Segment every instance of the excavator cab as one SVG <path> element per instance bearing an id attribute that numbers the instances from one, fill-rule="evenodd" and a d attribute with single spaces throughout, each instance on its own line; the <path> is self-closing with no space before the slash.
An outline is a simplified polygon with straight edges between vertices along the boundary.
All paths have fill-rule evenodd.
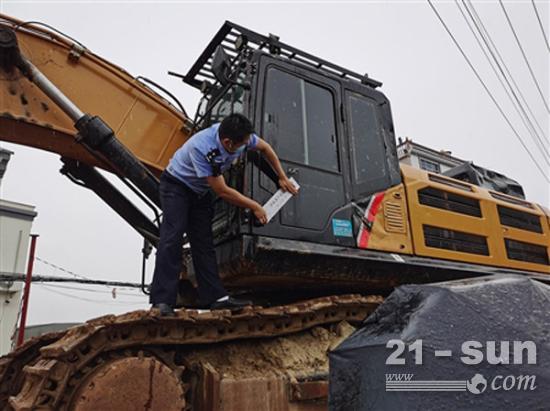
<path id="1" fill-rule="evenodd" d="M 301 271 L 321 268 L 327 261 L 324 246 L 356 247 L 356 241 L 366 204 L 371 195 L 401 182 L 389 101 L 377 88 L 382 84 L 364 75 L 360 75 L 284 44 L 274 35 L 264 36 L 227 21 L 184 78 L 185 82 L 201 90 L 204 95 L 195 118 L 195 126 L 200 129 L 220 121 L 229 114 L 239 112 L 252 120 L 257 134 L 268 142 L 277 152 L 288 175 L 294 177 L 301 187 L 299 195 L 293 197 L 267 226 L 256 225 L 252 216 L 221 201 L 217 203 L 214 227 L 222 273 L 230 284 L 233 277 L 235 284 L 272 285 L 283 270 L 274 270 L 281 257 L 295 259 L 308 252 L 312 265 L 302 265 Z M 263 205 L 279 189 L 277 176 L 266 161 L 257 152 L 250 152 L 224 176 L 229 183 Z M 284 277 L 296 274 L 302 283 L 303 275 L 288 267 L 284 271 Z M 324 268 L 336 271 L 339 263 L 337 257 L 333 266 Z"/>

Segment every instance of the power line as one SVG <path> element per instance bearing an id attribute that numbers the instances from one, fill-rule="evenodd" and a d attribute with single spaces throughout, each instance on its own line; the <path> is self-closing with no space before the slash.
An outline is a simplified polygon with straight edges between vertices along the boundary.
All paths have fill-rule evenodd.
<path id="1" fill-rule="evenodd" d="M 80 283 L 89 284 L 95 284 L 96 280 L 92 278 L 82 275 L 78 274 L 74 272 L 59 266 L 43 259 L 39 257 L 35 257 L 35 259 L 44 264 L 52 267 L 57 270 L 68 274 L 76 278 L 87 280 Z M 108 287 L 116 286 L 114 282 L 111 284 L 97 284 L 100 285 L 104 285 Z M 51 277 L 54 278 L 63 278 L 61 277 Z M 134 288 L 133 284 L 130 288 Z M 104 292 L 112 292 L 110 290 Z M 129 283 L 132 284 L 134 283 Z"/>
<path id="2" fill-rule="evenodd" d="M 543 26 L 542 21 L 539 14 L 535 3 L 534 0 L 531 0 L 533 8 L 537 18 L 545 43 L 548 50 L 550 53 L 550 45 L 546 34 Z"/>
<path id="3" fill-rule="evenodd" d="M 508 14 L 502 1 L 503 0 L 499 0 L 499 3 L 505 15 L 507 21 L 510 27 L 515 38 L 517 44 L 521 52 L 525 62 L 528 68 L 532 78 L 542 99 L 548 113 L 550 113 L 550 109 L 538 82 L 536 78 L 523 48 L 510 19 Z"/>
<path id="4" fill-rule="evenodd" d="M 485 35 L 489 38 L 491 44 L 502 61 L 503 65 L 505 64 L 496 47 L 492 41 L 481 20 L 477 14 L 471 2 L 468 0 L 469 6 L 473 8 L 471 12 L 464 0 L 462 0 L 465 9 L 470 17 L 476 28 L 487 49 L 491 55 L 501 74 L 501 76 L 498 74 L 489 56 L 480 41 L 476 35 L 472 26 L 464 13 L 457 0 L 454 0 L 457 6 L 487 60 L 500 83 L 504 89 L 514 108 L 540 151 L 545 162 L 550 166 L 550 154 L 526 112 L 504 71 L 495 54 L 489 45 L 488 40 Z M 507 68 L 508 74 L 516 86 L 516 84 Z M 478 19 L 477 23 L 472 13 L 473 12 Z M 502 77 L 506 82 L 508 89 L 504 84 Z"/>
<path id="5" fill-rule="evenodd" d="M 516 90 L 521 98 L 523 103 L 527 108 L 542 135 L 548 141 L 548 137 L 539 123 L 536 116 L 533 112 L 525 97 L 522 92 L 520 87 L 517 84 L 512 74 L 500 53 L 496 45 L 493 41 L 488 31 L 482 21 L 474 6 L 470 0 L 468 0 L 468 4 L 469 4 L 473 14 L 476 18 L 480 26 L 495 52 L 497 56 L 513 84 Z"/>
<path id="6" fill-rule="evenodd" d="M 46 265 L 50 266 L 55 269 L 68 274 L 75 277 L 89 280 L 93 280 L 91 278 L 81 275 L 78 274 L 59 266 L 40 258 L 41 257 L 36 256 L 35 259 L 40 262 Z"/>
<path id="7" fill-rule="evenodd" d="M 462 55 L 465 59 L 467 63 L 472 70 L 495 105 L 500 113 L 503 117 L 517 138 L 547 182 L 550 183 L 550 179 L 548 178 L 543 170 L 531 152 L 502 109 L 471 62 L 450 30 L 433 4 L 431 0 L 426 0 L 447 32 Z"/>
<path id="8" fill-rule="evenodd" d="M 46 285 L 42 285 L 44 289 L 50 292 L 69 298 L 76 299 L 76 300 L 109 305 L 143 305 L 143 302 L 129 301 L 120 301 L 102 300 L 98 300 L 90 299 L 58 291 L 53 289 Z"/>
<path id="9" fill-rule="evenodd" d="M 118 281 L 98 280 L 75 278 L 70 278 L 55 276 L 48 276 L 34 275 L 32 277 L 32 282 L 41 282 L 64 283 L 74 283 L 96 285 L 101 285 L 115 287 L 137 288 L 141 288 L 141 284 L 139 283 L 122 282 Z M 0 282 L 24 282 L 26 275 L 21 273 L 17 273 L 0 271 Z"/>
<path id="10" fill-rule="evenodd" d="M 48 286 L 63 289 L 94 293 L 107 294 L 112 294 L 112 289 L 111 291 L 107 290 L 100 290 L 81 287 L 74 287 L 61 285 L 54 283 L 49 283 Z M 125 293 L 116 291 L 116 295 L 144 298 L 145 297 L 142 293 L 138 294 Z M 37 285 L 44 285 L 44 283 L 40 283 Z M 114 287 L 113 290 L 117 290 Z"/>

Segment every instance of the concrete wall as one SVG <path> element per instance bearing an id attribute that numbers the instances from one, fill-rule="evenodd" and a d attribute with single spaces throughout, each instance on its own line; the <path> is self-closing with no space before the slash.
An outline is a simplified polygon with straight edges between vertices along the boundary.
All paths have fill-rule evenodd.
<path id="1" fill-rule="evenodd" d="M 32 206 L 0 199 L 0 271 L 4 273 L 25 273 L 30 233 L 33 220 L 37 214 Z M 16 326 L 23 286 L 22 282 L 0 282 L 0 356 L 10 351 L 12 347 L 11 338 Z"/>

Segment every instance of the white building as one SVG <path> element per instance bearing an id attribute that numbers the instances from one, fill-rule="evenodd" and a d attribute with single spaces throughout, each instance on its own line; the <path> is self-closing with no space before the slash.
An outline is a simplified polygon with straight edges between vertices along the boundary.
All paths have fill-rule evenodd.
<path id="1" fill-rule="evenodd" d="M 399 160 L 401 163 L 405 164 L 428 171 L 438 173 L 443 173 L 457 166 L 467 163 L 467 162 L 452 156 L 450 151 L 442 150 L 438 151 L 414 142 L 407 137 L 404 141 L 399 137 L 399 143 L 397 147 L 397 152 Z"/>
<path id="2" fill-rule="evenodd" d="M 0 199 L 0 270 L 1 274 L 25 273 L 32 222 L 37 214 L 33 206 Z M 0 281 L 0 356 L 12 350 L 12 337 L 16 328 L 21 300 L 23 283 L 19 282 Z M 0 148 L 0 184 L 8 162 L 12 152 Z"/>

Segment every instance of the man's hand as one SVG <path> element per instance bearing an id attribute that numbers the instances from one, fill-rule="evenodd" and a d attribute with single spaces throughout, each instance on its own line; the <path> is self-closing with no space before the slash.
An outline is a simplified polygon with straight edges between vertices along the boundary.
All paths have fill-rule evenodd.
<path id="1" fill-rule="evenodd" d="M 264 209 L 261 205 L 257 203 L 256 208 L 255 206 L 252 210 L 255 216 L 262 225 L 265 225 L 268 221 L 267 215 Z"/>
<path id="2" fill-rule="evenodd" d="M 225 201 L 242 208 L 246 208 L 250 209 L 254 211 L 259 207 L 261 210 L 261 206 L 257 202 L 252 199 L 245 196 L 236 190 L 226 185 L 224 178 L 222 175 L 216 177 L 212 176 L 207 177 L 207 182 L 217 195 Z M 265 215 L 265 211 L 263 214 Z"/>
<path id="3" fill-rule="evenodd" d="M 298 190 L 286 175 L 279 179 L 279 185 L 282 190 L 286 192 L 290 192 L 291 194 L 296 195 L 298 192 Z"/>
<path id="4" fill-rule="evenodd" d="M 255 149 L 263 153 L 279 177 L 279 185 L 282 190 L 286 192 L 289 192 L 294 195 L 298 193 L 298 191 L 286 175 L 284 171 L 277 155 L 271 146 L 261 138 L 259 138 Z"/>

